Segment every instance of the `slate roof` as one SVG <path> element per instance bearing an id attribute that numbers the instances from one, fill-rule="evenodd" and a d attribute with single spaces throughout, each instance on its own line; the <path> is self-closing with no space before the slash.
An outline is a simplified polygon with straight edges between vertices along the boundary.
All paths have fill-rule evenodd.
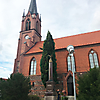
<path id="1" fill-rule="evenodd" d="M 29 10 L 31 14 L 36 14 L 37 16 L 37 11 L 36 0 L 31 0 L 31 1 L 30 5 Z"/>
<path id="2" fill-rule="evenodd" d="M 61 49 L 65 48 L 69 45 L 73 45 L 74 47 L 79 46 L 81 46 L 93 44 L 100 43 L 100 30 L 98 31 L 90 32 L 76 35 L 59 38 L 55 39 L 54 38 L 55 46 L 56 51 L 57 49 Z M 42 42 L 39 42 L 26 53 L 26 54 L 35 53 L 41 52 L 43 51 L 38 48 L 41 47 L 42 49 L 44 41 L 40 41 Z"/>

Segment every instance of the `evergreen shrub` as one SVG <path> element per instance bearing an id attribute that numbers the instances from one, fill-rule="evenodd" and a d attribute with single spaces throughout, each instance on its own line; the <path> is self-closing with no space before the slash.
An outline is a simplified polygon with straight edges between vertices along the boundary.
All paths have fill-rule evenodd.
<path id="1" fill-rule="evenodd" d="M 68 100 L 68 97 L 64 96 L 63 96 L 61 100 Z"/>
<path id="2" fill-rule="evenodd" d="M 35 95 L 29 95 L 30 100 L 40 100 L 39 96 Z"/>
<path id="3" fill-rule="evenodd" d="M 100 100 L 100 68 L 96 68 L 96 67 L 92 69 L 91 69 L 86 73 L 81 76 L 78 77 L 78 89 L 79 91 L 78 96 L 78 100 Z"/>
<path id="4" fill-rule="evenodd" d="M 20 73 L 16 73 L 16 74 L 11 75 L 9 79 L 8 77 L 8 80 L 0 80 L 0 87 L 1 93 L 0 91 L 1 95 L 0 100 L 28 100 L 29 98 L 28 96 L 29 92 L 30 88 L 31 90 L 30 79 L 29 77 L 26 77 Z"/>

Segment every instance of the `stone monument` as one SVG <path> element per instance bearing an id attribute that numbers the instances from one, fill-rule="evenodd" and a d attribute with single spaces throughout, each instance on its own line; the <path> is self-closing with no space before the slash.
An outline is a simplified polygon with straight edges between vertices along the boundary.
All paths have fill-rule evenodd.
<path id="1" fill-rule="evenodd" d="M 45 96 L 45 100 L 56 100 L 56 96 L 55 87 L 55 82 L 53 80 L 53 64 L 51 56 L 50 55 L 49 66 L 49 79 L 46 83 L 46 89 Z"/>

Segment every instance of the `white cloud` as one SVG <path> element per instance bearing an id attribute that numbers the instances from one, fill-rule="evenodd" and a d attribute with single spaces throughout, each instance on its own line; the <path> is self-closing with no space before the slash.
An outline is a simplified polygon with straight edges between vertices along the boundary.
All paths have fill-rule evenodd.
<path id="1" fill-rule="evenodd" d="M 41 31 L 42 36 L 42 40 L 44 40 L 46 36 L 48 30 L 50 30 L 50 31 L 53 36 L 53 38 L 55 38 L 67 36 L 81 33 L 86 32 L 92 31 L 100 29 L 99 26 L 100 28 L 100 0 L 37 0 L 37 5 L 39 14 L 41 14 L 42 22 L 42 33 Z M 16 58 L 18 40 L 19 36 L 19 32 L 21 28 L 21 21 L 23 10 L 24 9 L 26 10 L 26 14 L 27 13 L 29 6 L 31 0 L 0 0 L 0 62 L 4 62 L 1 64 L 0 65 L 0 77 L 7 77 L 13 72 L 14 62 L 15 56 Z"/>
<path id="2" fill-rule="evenodd" d="M 2 43 L 0 43 L 0 53 L 2 51 L 3 47 L 2 48 Z"/>
<path id="3" fill-rule="evenodd" d="M 12 63 L 6 62 L 0 62 L 0 78 L 7 78 L 10 77 L 11 73 L 12 75 L 13 68 L 12 70 L 13 66 L 12 68 Z M 4 77 L 2 77 L 2 76 L 3 76 Z"/>

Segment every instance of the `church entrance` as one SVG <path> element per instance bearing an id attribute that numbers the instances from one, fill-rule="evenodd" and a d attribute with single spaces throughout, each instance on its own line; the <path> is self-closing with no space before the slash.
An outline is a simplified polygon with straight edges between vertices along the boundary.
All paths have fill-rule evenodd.
<path id="1" fill-rule="evenodd" d="M 74 92 L 73 85 L 73 77 L 70 75 L 67 80 L 67 86 L 68 92 L 68 96 L 74 96 Z"/>

